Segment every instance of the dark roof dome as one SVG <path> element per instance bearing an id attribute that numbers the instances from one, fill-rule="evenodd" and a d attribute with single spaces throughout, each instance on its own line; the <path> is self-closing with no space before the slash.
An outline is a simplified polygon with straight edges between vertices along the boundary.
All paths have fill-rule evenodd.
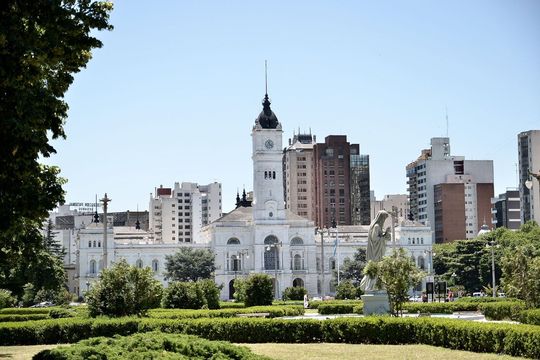
<path id="1" fill-rule="evenodd" d="M 268 95 L 266 93 L 263 102 L 263 111 L 259 115 L 256 121 L 262 128 L 267 129 L 274 129 L 278 127 L 279 122 L 276 116 L 270 107 L 270 103 Z"/>

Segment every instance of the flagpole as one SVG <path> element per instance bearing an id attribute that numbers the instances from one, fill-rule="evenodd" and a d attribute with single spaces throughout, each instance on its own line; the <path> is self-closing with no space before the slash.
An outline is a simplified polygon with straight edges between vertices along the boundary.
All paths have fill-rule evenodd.
<path id="1" fill-rule="evenodd" d="M 337 256 L 337 283 L 339 286 L 340 282 L 340 250 L 339 246 L 338 229 L 336 225 L 336 238 Z"/>

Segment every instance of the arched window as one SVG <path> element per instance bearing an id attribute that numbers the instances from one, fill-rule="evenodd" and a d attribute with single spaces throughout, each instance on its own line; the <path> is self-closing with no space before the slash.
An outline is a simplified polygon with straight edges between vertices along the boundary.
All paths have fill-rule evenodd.
<path id="1" fill-rule="evenodd" d="M 303 245 L 303 240 L 299 237 L 294 237 L 291 241 L 291 246 L 298 246 Z"/>
<path id="2" fill-rule="evenodd" d="M 297 254 L 293 256 L 295 257 L 294 258 L 293 269 L 296 270 L 302 270 L 302 259 L 301 255 Z"/>
<path id="3" fill-rule="evenodd" d="M 138 259 L 136 262 L 136 267 L 139 268 L 143 268 L 143 263 L 142 259 Z"/>
<path id="4" fill-rule="evenodd" d="M 411 256 L 411 260 L 415 265 L 416 263 L 416 259 L 414 255 Z"/>
<path id="5" fill-rule="evenodd" d="M 425 268 L 425 261 L 423 257 L 421 256 L 419 256 L 418 261 L 418 265 L 420 269 L 424 270 Z"/>
<path id="6" fill-rule="evenodd" d="M 278 241 L 277 237 L 273 235 L 270 235 L 265 238 L 264 243 L 265 244 L 264 261 L 265 270 L 270 270 L 279 269 L 279 254 Z"/>
<path id="7" fill-rule="evenodd" d="M 88 242 L 88 247 L 91 248 L 92 246 L 91 247 L 92 244 L 90 240 Z"/>
<path id="8" fill-rule="evenodd" d="M 93 247 L 96 247 L 96 242 L 94 239 L 93 243 Z"/>
<path id="9" fill-rule="evenodd" d="M 304 287 L 304 283 L 303 279 L 299 278 L 295 278 L 293 281 L 293 287 Z"/>
<path id="10" fill-rule="evenodd" d="M 240 271 L 240 261 L 237 255 L 232 255 L 231 258 L 231 267 L 232 271 Z"/>
<path id="11" fill-rule="evenodd" d="M 228 245 L 240 245 L 240 243 L 239 239 L 233 237 L 233 238 L 228 239 L 227 244 Z"/>
<path id="12" fill-rule="evenodd" d="M 276 173 L 277 172 L 273 171 L 273 179 L 277 178 L 276 177 Z"/>
<path id="13" fill-rule="evenodd" d="M 98 241 L 98 247 L 101 247 L 101 241 Z"/>
<path id="14" fill-rule="evenodd" d="M 157 259 L 153 259 L 155 260 L 152 260 L 152 268 L 153 272 L 158 272 L 159 268 L 159 263 Z"/>
<path id="15" fill-rule="evenodd" d="M 96 266 L 96 262 L 95 260 L 91 260 L 89 264 L 89 268 L 90 270 L 89 269 L 90 274 L 96 274 L 97 271 Z"/>
<path id="16" fill-rule="evenodd" d="M 268 177 L 268 173 L 266 170 L 264 173 L 264 178 L 267 179 Z"/>

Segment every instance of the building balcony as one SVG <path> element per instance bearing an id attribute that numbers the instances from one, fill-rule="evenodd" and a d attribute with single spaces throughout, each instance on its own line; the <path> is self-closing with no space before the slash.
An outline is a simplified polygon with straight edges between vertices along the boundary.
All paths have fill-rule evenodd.
<path id="1" fill-rule="evenodd" d="M 97 273 L 92 273 L 88 272 L 87 274 L 86 272 L 86 277 L 89 278 L 93 278 L 98 277 L 99 274 Z"/>
<path id="2" fill-rule="evenodd" d="M 304 274 L 308 273 L 308 270 L 304 268 L 300 269 L 292 269 L 292 272 L 295 274 Z"/>

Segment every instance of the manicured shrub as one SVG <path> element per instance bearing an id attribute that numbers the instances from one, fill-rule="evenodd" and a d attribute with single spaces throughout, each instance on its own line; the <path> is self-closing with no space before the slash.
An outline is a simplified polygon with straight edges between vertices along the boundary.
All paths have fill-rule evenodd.
<path id="1" fill-rule="evenodd" d="M 354 305 L 362 304 L 362 300 L 327 300 L 323 301 L 319 300 L 311 300 L 313 301 L 309 301 L 309 308 L 314 309 L 318 309 L 319 305 L 324 304 L 356 304 Z"/>
<path id="2" fill-rule="evenodd" d="M 479 309 L 484 315 L 487 319 L 492 320 L 519 320 L 520 312 L 525 310 L 525 303 L 521 301 L 508 301 L 506 302 L 498 302 L 484 303 L 478 304 Z"/>
<path id="3" fill-rule="evenodd" d="M 540 309 L 532 309 L 530 310 L 525 310 L 520 312 L 519 315 L 519 320 L 521 323 L 533 325 L 540 325 Z"/>
<path id="4" fill-rule="evenodd" d="M 0 309 L 15 306 L 16 302 L 16 298 L 11 295 L 11 291 L 4 289 L 0 289 Z"/>
<path id="5" fill-rule="evenodd" d="M 53 319 L 64 318 L 74 317 L 78 314 L 74 311 L 62 308 L 54 308 L 49 311 L 49 317 Z"/>
<path id="6" fill-rule="evenodd" d="M 14 314 L 0 314 L 0 322 L 13 322 L 24 321 L 41 320 L 48 319 L 50 318 L 48 314 L 26 314 L 22 315 Z"/>
<path id="7" fill-rule="evenodd" d="M 89 339 L 67 347 L 60 347 L 50 350 L 45 350 L 37 354 L 34 359 L 38 360 L 83 359 L 108 359 L 116 358 L 120 355 L 125 359 L 133 357 L 140 359 L 176 359 L 180 358 L 193 359 L 217 359 L 224 360 L 229 359 L 264 360 L 269 358 L 254 354 L 247 348 L 233 345 L 227 342 L 206 340 L 195 336 L 174 334 L 166 334 L 159 332 L 151 332 L 143 334 L 136 334 L 131 336 L 111 338 L 102 337 Z"/>
<path id="8" fill-rule="evenodd" d="M 203 293 L 206 300 L 207 307 L 210 309 L 220 309 L 220 292 L 221 288 L 217 286 L 213 280 L 209 279 L 201 280 L 197 281 L 197 283 L 201 288 Z"/>
<path id="9" fill-rule="evenodd" d="M 260 313 L 268 313 L 270 318 L 289 316 L 299 316 L 304 314 L 304 308 L 301 306 L 254 306 L 256 307 L 240 308 L 236 309 L 204 310 L 167 309 L 157 309 L 149 311 L 148 315 L 152 318 L 186 319 L 190 318 L 219 317 L 235 317 L 239 314 Z"/>
<path id="10" fill-rule="evenodd" d="M 283 301 L 294 300 L 303 300 L 305 295 L 307 294 L 307 290 L 303 287 L 286 287 L 284 291 L 282 297 Z"/>
<path id="11" fill-rule="evenodd" d="M 59 343 L 71 343 L 87 338 L 98 336 L 128 335 L 138 332 L 147 332 L 157 330 L 169 333 L 180 333 L 200 336 L 212 340 L 223 340 L 240 343 L 274 342 L 295 343 L 324 342 L 400 344 L 425 344 L 469 351 L 497 353 L 534 358 L 540 358 L 540 327 L 531 325 L 483 323 L 451 319 L 429 318 L 402 318 L 384 317 L 342 318 L 323 321 L 315 320 L 302 320 L 225 318 L 171 319 L 133 318 L 110 319 L 81 319 L 75 318 L 13 323 L 0 323 L 0 345 L 17 345 Z"/>
<path id="12" fill-rule="evenodd" d="M 417 302 L 409 302 L 403 304 L 403 309 L 408 311 L 410 313 L 420 313 L 443 314 L 451 314 L 455 312 L 466 311 L 478 311 L 479 303 L 469 302 L 433 302 L 429 303 Z"/>
<path id="13" fill-rule="evenodd" d="M 342 300 L 347 299 L 356 299 L 358 290 L 357 289 L 352 282 L 352 281 L 347 279 L 340 282 L 340 284 L 336 286 L 336 299 Z"/>
<path id="14" fill-rule="evenodd" d="M 253 306 L 258 306 L 271 305 L 274 297 L 273 292 L 273 281 L 271 277 L 265 274 L 251 274 L 245 281 L 245 303 L 246 307 Z"/>
<path id="15" fill-rule="evenodd" d="M 88 304 L 88 308 L 91 316 L 103 315 L 112 316 L 125 316 L 133 314 L 144 314 L 148 309 L 158 307 L 161 300 L 163 289 L 162 285 L 153 276 L 152 270 L 148 268 L 141 269 L 134 266 L 130 266 L 124 259 L 109 268 L 104 269 L 101 273 L 99 279 L 86 294 L 86 300 Z"/>
<path id="16" fill-rule="evenodd" d="M 330 303 L 326 304 L 327 303 L 323 304 L 318 305 L 318 313 L 322 315 L 333 314 L 350 314 L 354 313 L 354 308 L 357 306 L 363 306 L 358 304 L 353 303 L 343 304 Z"/>
<path id="17" fill-rule="evenodd" d="M 283 306 L 304 306 L 303 298 L 300 302 L 300 300 L 274 300 L 272 303 L 272 305 Z"/>
<path id="18" fill-rule="evenodd" d="M 236 308 L 234 309 L 240 308 L 244 308 L 245 306 L 246 305 L 242 302 L 232 302 L 220 301 L 220 307 L 221 309 L 225 309 Z"/>
<path id="19" fill-rule="evenodd" d="M 0 314 L 20 315 L 33 314 L 48 314 L 51 308 L 5 308 L 0 310 Z"/>
<path id="20" fill-rule="evenodd" d="M 514 298 L 498 297 L 494 298 L 490 296 L 485 296 L 481 297 L 462 297 L 456 300 L 456 302 L 467 302 L 480 303 L 501 302 L 513 301 L 517 301 L 519 299 Z"/>
<path id="21" fill-rule="evenodd" d="M 200 309 L 207 305 L 206 299 L 200 286 L 194 282 L 171 282 L 165 290 L 162 302 L 162 307 L 174 309 Z"/>

